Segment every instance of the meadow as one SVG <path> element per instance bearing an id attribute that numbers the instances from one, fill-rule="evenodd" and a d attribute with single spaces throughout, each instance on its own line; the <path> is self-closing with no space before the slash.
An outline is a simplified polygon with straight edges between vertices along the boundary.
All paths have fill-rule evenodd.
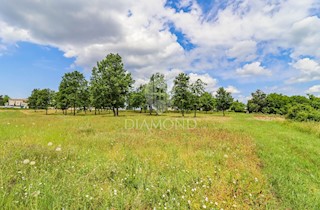
<path id="1" fill-rule="evenodd" d="M 166 113 L 160 116 L 151 116 L 134 112 L 121 112 L 118 118 L 107 112 L 97 116 L 91 113 L 74 116 L 51 112 L 47 116 L 41 111 L 35 112 L 31 110 L 0 110 L 0 209 L 7 209 L 221 209 L 320 209 L 320 203 L 320 146 L 320 123 L 292 122 L 276 116 L 227 113 L 224 118 L 221 113 L 199 113 L 195 120 L 190 112 L 184 119 L 177 113 Z M 127 126 L 128 119 L 146 125 L 170 120 L 183 123 L 186 119 L 194 122 L 190 128 L 180 126 L 167 128 L 140 126 Z"/>

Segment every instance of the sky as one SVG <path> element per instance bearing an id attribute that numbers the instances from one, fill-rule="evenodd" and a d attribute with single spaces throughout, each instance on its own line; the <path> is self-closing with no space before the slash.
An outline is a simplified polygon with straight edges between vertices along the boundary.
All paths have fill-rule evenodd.
<path id="1" fill-rule="evenodd" d="M 159 72 L 164 74 L 171 88 L 175 76 L 182 72 L 189 74 L 191 82 L 201 79 L 207 84 L 207 91 L 213 92 L 222 86 L 232 93 L 235 98 L 245 102 L 255 90 L 260 89 L 267 93 L 275 92 L 290 95 L 305 95 L 309 93 L 320 97 L 320 0 L 194 0 L 119 0 L 115 1 L 107 0 L 74 0 L 54 1 L 28 0 L 0 0 L 0 95 L 6 94 L 13 98 L 27 98 L 34 88 L 48 88 L 57 90 L 63 74 L 75 70 L 82 72 L 89 79 L 92 68 L 109 53 L 119 53 L 122 57 L 126 70 L 132 73 L 136 86 L 147 82 L 153 73 Z"/>

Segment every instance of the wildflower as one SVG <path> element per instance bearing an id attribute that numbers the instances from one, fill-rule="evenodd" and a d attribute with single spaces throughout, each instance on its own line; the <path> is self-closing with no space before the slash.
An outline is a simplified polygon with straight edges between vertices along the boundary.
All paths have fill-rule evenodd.
<path id="1" fill-rule="evenodd" d="M 114 195 L 117 195 L 117 190 L 115 188 L 114 193 Z"/>
<path id="2" fill-rule="evenodd" d="M 208 197 L 205 197 L 205 201 L 208 202 Z"/>
<path id="3" fill-rule="evenodd" d="M 215 202 L 215 205 L 218 206 L 218 202 Z"/>
<path id="4" fill-rule="evenodd" d="M 29 164 L 30 162 L 30 160 L 29 159 L 25 159 L 23 162 L 23 164 Z"/>
<path id="5" fill-rule="evenodd" d="M 250 192 L 249 196 L 252 197 L 252 194 Z"/>
<path id="6" fill-rule="evenodd" d="M 84 196 L 87 198 L 89 198 L 89 195 Z"/>
<path id="7" fill-rule="evenodd" d="M 204 208 L 202 209 L 206 209 L 206 205 L 201 206 Z"/>
<path id="8" fill-rule="evenodd" d="M 62 150 L 61 147 L 57 147 L 55 150 L 58 152 L 60 152 Z"/>
<path id="9" fill-rule="evenodd" d="M 226 154 L 225 153 L 224 158 L 228 158 L 228 155 Z"/>
<path id="10" fill-rule="evenodd" d="M 182 196 L 182 199 L 186 198 L 184 197 L 186 196 Z"/>
<path id="11" fill-rule="evenodd" d="M 149 188 L 146 188 L 146 191 L 149 191 Z"/>
<path id="12" fill-rule="evenodd" d="M 31 165 L 35 165 L 36 162 L 35 161 L 31 161 L 30 164 Z"/>
<path id="13" fill-rule="evenodd" d="M 255 182 L 258 182 L 258 178 L 255 177 L 254 181 L 255 179 Z"/>
<path id="14" fill-rule="evenodd" d="M 50 142 L 49 141 L 48 146 L 52 146 L 53 144 L 54 143 Z"/>
<path id="15" fill-rule="evenodd" d="M 192 201 L 188 200 L 188 204 L 191 204 L 191 202 Z"/>

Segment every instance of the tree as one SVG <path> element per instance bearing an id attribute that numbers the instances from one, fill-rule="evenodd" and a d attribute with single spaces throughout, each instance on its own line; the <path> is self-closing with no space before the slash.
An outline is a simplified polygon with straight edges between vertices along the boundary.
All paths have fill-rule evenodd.
<path id="1" fill-rule="evenodd" d="M 145 93 L 146 85 L 140 85 L 135 91 L 130 94 L 129 102 L 130 100 L 130 106 L 134 108 L 141 108 L 140 113 L 142 113 L 142 111 L 147 105 L 146 106 L 147 102 L 146 95 Z"/>
<path id="2" fill-rule="evenodd" d="M 177 108 L 181 110 L 182 116 L 184 116 L 184 113 L 186 109 L 187 109 L 190 103 L 191 94 L 190 91 L 189 81 L 190 77 L 186 74 L 185 73 L 181 73 L 175 78 L 174 83 L 174 85 L 172 90 L 173 98 L 172 96 L 173 101 L 173 105 L 177 107 Z"/>
<path id="3" fill-rule="evenodd" d="M 62 78 L 62 80 L 59 86 L 59 99 L 61 106 L 62 104 L 63 109 L 68 109 L 69 107 L 73 107 L 73 113 L 75 116 L 75 112 L 76 108 L 82 106 L 84 98 L 89 98 L 88 89 L 88 84 L 83 74 L 77 71 L 74 71 L 70 73 L 66 73 Z"/>
<path id="4" fill-rule="evenodd" d="M 145 89 L 146 101 L 149 107 L 150 115 L 151 115 L 153 110 L 155 109 L 157 113 L 165 111 L 167 107 L 168 94 L 167 93 L 167 84 L 165 80 L 164 75 L 159 73 L 154 73 L 150 78 L 150 80 Z"/>
<path id="5" fill-rule="evenodd" d="M 53 91 L 49 89 L 34 89 L 31 94 L 31 95 L 28 99 L 28 106 L 36 111 L 38 109 L 44 109 L 46 110 L 46 114 L 48 114 L 48 107 L 52 105 L 52 103 L 54 100 L 54 91 Z"/>
<path id="6" fill-rule="evenodd" d="M 41 89 L 43 90 L 39 90 L 37 96 L 38 96 L 37 101 L 37 106 L 41 108 L 46 110 L 46 116 L 48 113 L 48 107 L 51 106 L 54 99 L 54 91 L 53 91 L 49 89 Z"/>
<path id="7" fill-rule="evenodd" d="M 212 96 L 213 95 L 207 92 L 205 92 L 201 95 L 200 100 L 200 105 L 202 109 L 203 107 L 203 110 L 207 112 L 208 111 L 212 110 L 215 105 L 215 98 Z"/>
<path id="8" fill-rule="evenodd" d="M 40 91 L 40 89 L 33 89 L 33 90 L 30 97 L 28 99 L 28 105 L 30 108 L 35 110 L 35 113 L 36 111 L 39 107 L 39 102 L 38 102 Z"/>
<path id="9" fill-rule="evenodd" d="M 258 89 L 257 91 L 251 94 L 252 95 L 252 99 L 248 100 L 247 107 L 248 111 L 251 112 L 263 112 L 263 110 L 266 106 L 267 105 L 266 98 L 266 94 L 262 91 Z"/>
<path id="10" fill-rule="evenodd" d="M 203 80 L 199 79 L 194 83 L 190 85 L 192 86 L 190 87 L 192 95 L 192 102 L 194 113 L 194 117 L 196 117 L 196 112 L 197 110 L 200 106 L 200 99 L 201 95 L 205 92 L 205 87 L 207 84 L 201 81 Z"/>
<path id="11" fill-rule="evenodd" d="M 240 102 L 237 100 L 238 101 L 234 101 L 231 106 L 230 109 L 231 110 L 235 112 L 245 112 L 246 106 L 244 103 Z"/>
<path id="12" fill-rule="evenodd" d="M 278 114 L 283 115 L 287 114 L 288 108 L 290 101 L 289 97 L 284 95 L 275 93 L 270 93 L 272 94 L 268 94 L 266 98 L 266 107 L 261 110 L 265 113 L 272 114 Z"/>
<path id="13" fill-rule="evenodd" d="M 113 111 L 115 117 L 119 115 L 118 109 L 125 106 L 126 97 L 129 92 L 131 87 L 134 82 L 131 76 L 131 74 L 126 71 L 122 62 L 122 59 L 120 55 L 111 53 L 106 56 L 102 61 L 98 62 L 96 67 L 93 68 L 93 72 L 91 80 L 91 85 L 94 92 L 92 95 L 93 99 L 93 104 L 96 106 L 110 106 Z"/>
<path id="14" fill-rule="evenodd" d="M 233 97 L 232 97 L 230 92 L 228 92 L 222 87 L 221 87 L 217 90 L 216 99 L 217 105 L 217 109 L 223 112 L 223 116 L 225 116 L 225 110 L 229 109 L 233 101 Z"/>
<path id="15" fill-rule="evenodd" d="M 0 106 L 4 106 L 5 104 L 3 97 L 3 95 L 0 95 Z"/>

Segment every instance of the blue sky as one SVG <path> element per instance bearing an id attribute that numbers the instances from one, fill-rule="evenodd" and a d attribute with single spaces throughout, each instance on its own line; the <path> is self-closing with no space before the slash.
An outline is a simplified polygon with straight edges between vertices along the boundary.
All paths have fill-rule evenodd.
<path id="1" fill-rule="evenodd" d="M 64 73 L 76 70 L 83 72 L 89 80 L 92 66 L 109 53 L 119 53 L 123 58 L 126 69 L 132 73 L 137 85 L 147 82 L 152 73 L 159 72 L 164 73 L 170 86 L 175 76 L 181 72 L 187 72 L 193 81 L 199 78 L 208 84 L 207 90 L 213 92 L 222 85 L 233 93 L 234 97 L 245 102 L 256 89 L 261 89 L 267 93 L 276 92 L 292 95 L 312 93 L 320 96 L 320 4 L 318 0 L 306 0 L 302 1 L 290 0 L 249 0 L 243 1 L 231 0 L 227 1 L 193 0 L 155 0 L 145 1 L 141 0 L 97 1 L 93 3 L 83 0 L 76 2 L 69 0 L 63 2 L 17 1 L 5 1 L 0 8 L 0 95 L 5 94 L 17 98 L 24 98 L 29 96 L 33 88 L 48 88 L 56 90 Z"/>

